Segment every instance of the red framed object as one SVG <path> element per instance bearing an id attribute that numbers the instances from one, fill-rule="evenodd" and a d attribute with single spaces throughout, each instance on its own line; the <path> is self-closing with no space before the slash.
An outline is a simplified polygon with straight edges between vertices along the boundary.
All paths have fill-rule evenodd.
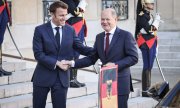
<path id="1" fill-rule="evenodd" d="M 118 108 L 118 102 L 117 98 L 118 94 L 117 89 L 117 75 L 118 67 L 116 66 L 112 66 L 110 67 L 102 67 L 100 71 L 100 82 L 99 80 L 100 85 L 99 83 L 100 89 L 99 87 L 100 91 L 99 89 L 100 96 L 99 94 L 100 98 L 100 108 Z"/>

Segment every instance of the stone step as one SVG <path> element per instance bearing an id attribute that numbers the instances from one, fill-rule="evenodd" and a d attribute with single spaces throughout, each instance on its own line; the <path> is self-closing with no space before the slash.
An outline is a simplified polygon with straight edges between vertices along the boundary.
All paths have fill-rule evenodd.
<path id="1" fill-rule="evenodd" d="M 180 38 L 176 39 L 159 39 L 158 42 L 159 45 L 180 45 Z"/>
<path id="2" fill-rule="evenodd" d="M 157 32 L 157 36 L 161 39 L 180 39 L 180 32 Z"/>
<path id="3" fill-rule="evenodd" d="M 13 72 L 13 74 L 9 76 L 6 76 L 0 77 L 0 86 L 3 85 L 12 84 L 16 83 L 25 82 L 31 81 L 32 76 L 34 71 L 34 69 L 23 69 L 25 70 L 20 70 Z"/>
<path id="4" fill-rule="evenodd" d="M 151 98 L 139 97 L 135 97 L 137 98 L 132 98 L 128 100 L 128 108 L 154 108 L 158 103 L 158 102 Z M 85 108 L 98 108 L 98 106 L 94 107 L 82 107 Z M 51 108 L 53 107 L 48 107 Z"/>
<path id="5" fill-rule="evenodd" d="M 32 86 L 30 82 L 25 82 L 27 83 L 22 84 L 24 83 L 9 85 L 7 85 L 0 87 L 0 91 L 5 95 L 4 97 L 0 99 L 0 108 L 19 108 L 32 106 Z M 69 88 L 68 93 L 68 99 L 67 106 L 70 106 L 67 108 L 72 108 L 73 104 L 74 103 L 72 102 L 77 103 L 77 101 L 82 102 L 80 105 L 82 104 L 83 105 L 89 104 L 90 105 L 92 103 L 87 103 L 91 100 L 95 100 L 97 101 L 97 90 L 98 92 L 97 82 L 93 82 L 95 83 L 86 83 L 87 86 L 86 87 L 76 88 Z M 130 93 L 129 98 L 131 98 L 136 97 L 140 95 L 140 90 L 139 88 L 135 88 L 134 90 L 135 92 Z M 51 95 L 49 94 L 47 99 L 47 103 L 51 103 Z M 94 94 L 96 94 L 96 98 L 94 98 L 92 99 L 91 96 Z M 87 96 L 88 98 L 90 95 L 90 100 L 86 100 Z M 88 101 L 85 104 L 82 101 L 85 101 L 83 100 Z M 3 89 L 4 91 L 4 92 L 2 91 Z M 77 107 L 80 108 L 80 107 L 81 106 Z M 87 107 L 82 107 L 85 108 Z M 4 90 L 3 88 L 4 86 Z M 81 101 L 79 101 L 80 99 Z M 93 107 L 92 105 L 91 107 Z M 28 88 L 25 88 L 26 87 Z"/>
<path id="6" fill-rule="evenodd" d="M 160 59 L 159 62 L 162 67 L 168 66 L 169 67 L 180 67 L 180 59 Z M 141 59 L 139 59 L 138 63 L 134 66 L 143 66 L 143 60 Z M 154 63 L 154 67 L 155 65 L 157 68 L 157 63 L 155 59 Z"/>
<path id="7" fill-rule="evenodd" d="M 98 105 L 98 98 L 97 94 L 93 94 L 91 95 L 85 96 L 77 98 L 78 99 L 72 98 L 73 99 L 68 99 L 67 104 L 67 108 L 74 108 L 75 105 L 76 107 L 77 108 L 99 108 L 97 107 Z M 132 91 L 129 96 L 129 100 L 136 98 L 140 96 L 140 90 L 139 88 L 135 88 L 133 93 Z M 52 108 L 52 104 L 50 103 L 48 103 L 46 108 Z M 131 103 L 128 102 L 129 105 L 131 105 L 132 101 Z M 150 99 L 151 101 L 153 100 L 151 99 Z M 93 98 L 93 102 L 92 100 Z"/>
<path id="8" fill-rule="evenodd" d="M 25 94 L 27 95 L 22 95 L 14 97 L 2 99 L 0 99 L 0 108 L 31 108 L 32 104 L 32 95 L 30 94 Z M 97 94 L 92 94 L 88 95 L 74 98 L 68 98 L 67 103 L 67 108 L 74 108 L 76 105 L 76 108 L 97 108 L 98 102 L 98 98 Z M 157 101 L 156 101 L 151 98 L 146 98 L 138 96 L 138 97 L 129 98 L 128 103 L 128 108 L 153 108 L 157 103 Z M 52 108 L 52 106 L 51 102 L 47 101 L 47 103 L 46 108 Z M 50 97 L 49 95 L 48 98 Z"/>
<path id="9" fill-rule="evenodd" d="M 30 82 L 25 82 L 23 83 L 19 83 L 7 85 L 4 85 L 0 86 L 0 98 L 6 98 L 14 96 L 21 95 L 25 94 L 32 93 L 32 83 Z M 94 94 L 92 93 L 97 93 L 98 83 L 96 82 L 87 82 L 85 87 L 77 88 L 69 88 L 68 92 L 68 96 L 66 97 L 71 98 L 85 95 Z M 131 97 L 136 97 L 136 95 L 139 95 L 138 90 L 139 89 L 136 89 L 135 94 L 131 94 L 130 98 Z"/>
<path id="10" fill-rule="evenodd" d="M 0 98 L 6 98 L 14 96 L 21 95 L 25 94 L 32 93 L 32 83 L 30 82 L 25 82 L 23 83 L 19 83 L 7 85 L 1 85 L 0 88 Z"/>
<path id="11" fill-rule="evenodd" d="M 26 82 L 22 83 L 19 83 L 7 85 L 4 85 L 0 86 L 0 99 L 11 97 L 19 95 L 22 95 L 32 93 L 33 89 L 32 87 L 32 83 L 30 82 Z M 98 86 L 96 82 L 89 82 L 91 83 L 86 83 L 86 87 L 76 88 L 69 88 L 68 91 L 68 96 L 66 97 L 71 98 L 81 96 L 87 95 L 95 93 L 97 93 L 97 90 Z"/>
<path id="12" fill-rule="evenodd" d="M 176 73 L 180 72 L 180 67 L 161 67 L 162 71 L 165 72 L 178 72 Z M 134 66 L 132 67 L 131 68 L 131 73 L 142 72 L 142 66 Z M 153 67 L 152 72 L 159 72 L 159 68 L 157 67 Z"/>
<path id="13" fill-rule="evenodd" d="M 141 97 L 135 97 L 137 98 L 132 98 L 128 100 L 128 108 L 154 108 L 158 103 L 158 102 L 151 98 Z"/>
<path id="14" fill-rule="evenodd" d="M 161 59 L 180 59 L 180 52 L 158 52 L 158 58 Z M 143 58 L 142 57 L 142 53 L 140 52 L 137 54 L 139 55 L 139 59 Z"/>
<path id="15" fill-rule="evenodd" d="M 158 51 L 161 52 L 180 52 L 180 45 L 159 45 L 158 47 Z"/>
<path id="16" fill-rule="evenodd" d="M 0 108 L 22 108 L 32 106 L 32 93 L 28 94 L 20 95 L 4 98 L 0 99 Z M 89 84 L 91 85 L 90 87 L 88 83 L 87 86 L 88 87 L 74 88 L 69 88 L 68 93 L 68 101 L 69 99 L 73 101 L 72 99 L 87 96 L 91 95 L 95 93 L 97 93 L 97 85 L 95 88 L 95 85 Z M 52 95 L 48 94 L 47 103 L 50 103 L 51 101 L 51 96 Z M 14 90 L 13 89 L 12 87 L 10 91 Z M 96 99 L 91 99 L 94 100 L 98 100 Z M 70 102 L 69 102 L 70 104 L 72 103 Z M 84 100 L 83 98 L 82 101 Z M 22 87 L 21 89 L 23 89 Z M 72 106 L 71 104 L 70 106 Z M 87 105 L 87 102 L 86 103 Z"/>
<path id="17" fill-rule="evenodd" d="M 26 108 L 24 107 L 29 108 L 27 107 L 32 106 L 32 94 L 26 94 L 24 95 L 14 96 L 12 97 L 0 99 L 0 108 Z"/>
<path id="18" fill-rule="evenodd" d="M 98 103 L 98 97 L 97 93 L 93 94 L 80 97 L 73 98 L 69 98 L 67 102 L 67 108 L 74 108 L 75 105 L 76 107 L 77 108 L 92 108 L 97 107 Z M 129 96 L 129 99 L 137 97 L 141 96 L 140 95 L 140 90 L 139 88 L 135 88 L 133 93 L 132 91 Z M 52 108 L 52 103 L 47 103 L 47 104 L 46 108 Z"/>
<path id="19" fill-rule="evenodd" d="M 3 67 L 4 70 L 8 71 L 13 72 L 26 69 L 26 63 L 24 62 L 7 62 L 3 61 L 2 63 Z"/>
<path id="20" fill-rule="evenodd" d="M 67 100 L 67 108 L 89 108 L 97 106 L 98 102 L 97 103 L 98 98 L 97 94 L 94 94 L 86 96 L 76 98 L 72 98 Z M 53 108 L 51 103 L 48 103 L 46 107 L 47 108 Z"/>

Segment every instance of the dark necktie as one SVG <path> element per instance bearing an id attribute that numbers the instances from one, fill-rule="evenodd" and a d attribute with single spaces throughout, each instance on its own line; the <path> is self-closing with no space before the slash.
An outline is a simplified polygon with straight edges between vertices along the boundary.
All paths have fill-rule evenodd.
<path id="1" fill-rule="evenodd" d="M 57 31 L 55 37 L 56 40 L 58 45 L 58 48 L 60 48 L 60 38 L 59 27 L 55 27 L 56 31 Z"/>
<path id="2" fill-rule="evenodd" d="M 107 55 L 107 52 L 109 48 L 109 37 L 110 33 L 106 33 L 106 40 L 105 51 L 105 55 Z"/>

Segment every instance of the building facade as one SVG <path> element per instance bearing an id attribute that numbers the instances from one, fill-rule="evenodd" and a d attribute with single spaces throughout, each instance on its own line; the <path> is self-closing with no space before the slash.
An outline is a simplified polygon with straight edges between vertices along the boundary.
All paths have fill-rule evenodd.
<path id="1" fill-rule="evenodd" d="M 35 26 L 39 25 L 45 22 L 48 18 L 47 8 L 48 6 L 47 2 L 51 0 L 8 0 L 11 4 L 12 25 L 10 25 L 10 28 L 13 36 L 19 48 L 31 48 L 32 46 L 32 40 Z M 91 46 L 93 45 L 95 38 L 96 34 L 103 31 L 100 24 L 100 14 L 102 9 L 107 7 L 111 7 L 115 8 L 119 16 L 118 27 L 130 31 L 133 35 L 134 33 L 135 28 L 136 10 L 136 6 L 137 0 L 87 0 L 88 4 L 87 10 L 86 10 L 85 14 L 85 18 L 87 21 L 88 32 L 88 36 L 86 39 L 87 44 Z M 178 0 L 156 0 L 155 9 L 156 12 L 160 13 L 161 17 L 164 22 L 160 27 L 161 32 L 162 31 L 180 31 L 180 10 L 179 12 L 180 5 L 180 1 Z M 9 49 L 15 49 L 8 32 L 6 30 L 5 37 L 3 44 L 3 48 L 4 50 Z"/>

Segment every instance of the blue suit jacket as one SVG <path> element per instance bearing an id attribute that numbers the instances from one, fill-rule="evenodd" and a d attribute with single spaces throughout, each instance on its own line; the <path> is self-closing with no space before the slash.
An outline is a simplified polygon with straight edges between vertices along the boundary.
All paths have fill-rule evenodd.
<path id="1" fill-rule="evenodd" d="M 93 64 L 99 59 L 101 60 L 102 64 L 105 64 L 109 62 L 112 62 L 118 65 L 118 94 L 120 95 L 129 94 L 130 90 L 133 91 L 132 82 L 131 83 L 130 67 L 138 62 L 138 54 L 136 46 L 135 47 L 136 43 L 133 37 L 129 32 L 122 30 L 117 27 L 114 34 L 110 44 L 107 56 L 105 56 L 104 49 L 104 39 L 105 33 L 103 32 L 99 34 L 96 36 L 96 40 L 94 46 L 94 48 L 96 52 L 93 56 L 89 56 L 75 61 L 75 67 L 78 68 L 86 67 Z"/>
<path id="2" fill-rule="evenodd" d="M 60 49 L 58 49 L 58 45 L 55 39 L 51 25 L 51 24 L 49 21 L 48 23 L 38 26 L 35 29 L 33 40 L 33 48 L 34 56 L 37 61 L 37 65 L 34 72 L 32 80 L 33 82 L 36 86 L 49 87 L 53 85 L 57 78 L 59 78 L 64 87 L 68 87 L 69 85 L 69 71 L 66 72 L 57 67 L 55 69 L 55 67 L 57 60 L 61 61 L 62 60 L 72 60 L 74 55 L 73 56 L 73 51 L 74 49 L 80 53 L 84 55 L 88 55 L 91 54 L 93 49 L 89 47 L 85 47 L 83 44 L 76 35 L 75 32 L 75 31 L 71 26 L 67 25 L 63 26 L 62 34 L 62 38 L 61 45 Z"/>

